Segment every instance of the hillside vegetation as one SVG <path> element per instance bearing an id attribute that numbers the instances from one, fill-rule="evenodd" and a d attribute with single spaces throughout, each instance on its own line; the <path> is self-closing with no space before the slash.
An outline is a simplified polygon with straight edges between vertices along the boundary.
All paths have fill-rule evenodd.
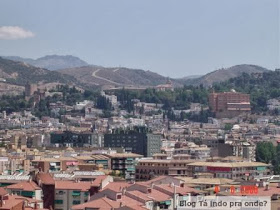
<path id="1" fill-rule="evenodd" d="M 38 82 L 47 83 L 51 83 L 56 82 L 66 84 L 74 84 L 79 85 L 80 83 L 73 77 L 69 75 L 65 75 L 55 71 L 50 71 L 45 69 L 32 66 L 21 62 L 4 59 L 0 57 L 0 77 L 1 79 L 5 79 L 7 83 L 23 86 L 27 83 L 40 83 Z"/>
<path id="2" fill-rule="evenodd" d="M 185 84 L 190 85 L 198 85 L 202 84 L 203 86 L 208 87 L 216 83 L 218 83 L 226 81 L 232 78 L 238 77 L 238 76 L 242 75 L 242 73 L 252 74 L 253 73 L 261 73 L 270 71 L 260 66 L 243 64 L 244 65 L 236 65 L 229 68 L 225 68 L 214 71 L 207 74 L 198 78 L 191 79 L 187 79 L 185 80 Z"/>
<path id="3" fill-rule="evenodd" d="M 156 73 L 150 71 L 146 71 L 138 69 L 122 68 L 124 67 L 118 68 L 108 68 L 96 66 L 85 66 L 83 67 L 75 68 L 59 70 L 58 72 L 73 76 L 77 79 L 82 83 L 94 85 L 104 85 L 119 86 L 117 87 L 124 86 L 155 86 L 161 84 L 165 84 L 168 78 L 160 75 Z M 178 82 L 174 79 L 171 80 L 175 86 L 182 86 L 182 83 Z"/>

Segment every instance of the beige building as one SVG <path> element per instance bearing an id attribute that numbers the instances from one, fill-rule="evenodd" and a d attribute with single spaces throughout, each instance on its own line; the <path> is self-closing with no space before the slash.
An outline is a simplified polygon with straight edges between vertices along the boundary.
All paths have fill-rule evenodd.
<path id="1" fill-rule="evenodd" d="M 190 155 L 182 154 L 184 155 L 177 155 L 175 156 L 171 159 L 167 159 L 167 156 L 160 156 L 156 155 L 151 159 L 141 159 L 138 163 L 136 167 L 136 180 L 147 180 L 152 178 L 155 176 L 163 175 L 176 176 L 190 176 L 191 172 L 188 168 L 187 165 L 192 162 L 194 161 L 190 159 Z"/>
<path id="2" fill-rule="evenodd" d="M 29 198 L 30 198 L 38 200 L 42 200 L 42 189 L 34 182 L 30 180 L 25 182 L 21 182 L 14 184 L 10 185 L 6 188 L 8 192 L 13 194 L 23 196 Z"/>
<path id="3" fill-rule="evenodd" d="M 54 200 L 55 209 L 57 210 L 62 209 L 60 210 L 69 209 L 74 205 L 82 204 L 89 201 L 91 195 L 95 194 L 96 193 L 101 189 L 105 187 L 108 183 L 113 181 L 112 177 L 110 176 L 100 176 L 93 181 L 94 182 L 84 181 L 55 181 L 55 202 Z"/>
<path id="4" fill-rule="evenodd" d="M 270 169 L 270 165 L 264 163 L 258 162 L 195 162 L 188 164 L 188 167 L 191 172 L 191 176 L 194 176 L 194 174 L 199 173 L 210 173 L 214 174 L 214 177 L 219 178 L 226 178 L 235 180 L 236 179 L 242 179 L 249 180 L 257 177 L 261 177 L 272 174 L 271 173 Z"/>

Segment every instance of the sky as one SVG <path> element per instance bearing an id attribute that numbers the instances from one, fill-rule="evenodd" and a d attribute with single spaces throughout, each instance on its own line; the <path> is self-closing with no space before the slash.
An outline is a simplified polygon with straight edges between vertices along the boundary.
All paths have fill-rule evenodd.
<path id="1" fill-rule="evenodd" d="M 279 8 L 280 0 L 164 0 L 55 0 L 41 1 L 35 0 L 0 0 L 0 56 L 18 56 L 32 58 L 37 58 L 52 54 L 77 56 L 89 63 L 109 67 L 128 67 L 153 71 L 165 76 L 176 78 L 192 75 L 201 75 L 220 68 L 224 68 L 239 64 L 250 64 L 259 65 L 271 69 L 280 68 L 279 46 Z"/>

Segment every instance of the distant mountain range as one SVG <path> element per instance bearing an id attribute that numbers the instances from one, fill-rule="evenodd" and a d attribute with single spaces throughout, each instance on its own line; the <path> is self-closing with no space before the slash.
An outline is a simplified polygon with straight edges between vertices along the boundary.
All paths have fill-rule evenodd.
<path id="1" fill-rule="evenodd" d="M 88 63 L 84 61 L 77 57 L 70 55 L 60 56 L 62 55 L 48 55 L 37 59 L 25 58 L 20 57 L 16 56 L 4 56 L 2 57 L 10 60 L 24 62 L 28 64 L 32 65 L 36 67 L 44 68 L 50 70 L 56 70 L 61 69 L 78 67 L 90 65 Z"/>
<path id="2" fill-rule="evenodd" d="M 3 58 L 0 57 L 0 81 L 4 79 L 8 83 L 15 85 L 24 86 L 27 82 L 34 83 L 55 83 L 70 84 L 78 86 L 82 88 L 88 88 L 107 85 L 117 87 L 129 86 L 140 87 L 149 87 L 161 84 L 165 84 L 168 78 L 156 73 L 139 69 L 133 69 L 121 67 L 114 67 L 108 68 L 100 66 L 90 65 L 78 58 L 73 56 L 66 56 L 50 55 L 35 60 L 33 59 L 11 56 Z M 254 73 L 261 73 L 269 70 L 259 66 L 243 64 L 224 69 L 221 69 L 214 71 L 202 76 L 192 76 L 176 79 L 170 78 L 175 87 L 186 85 L 199 85 L 210 86 L 214 83 L 218 83 L 239 76 L 244 72 L 249 74 Z"/>

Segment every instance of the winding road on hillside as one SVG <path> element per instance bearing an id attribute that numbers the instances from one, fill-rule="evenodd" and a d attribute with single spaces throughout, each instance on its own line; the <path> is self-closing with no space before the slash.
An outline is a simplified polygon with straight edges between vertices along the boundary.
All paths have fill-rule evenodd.
<path id="1" fill-rule="evenodd" d="M 101 77 L 96 75 L 96 73 L 97 73 L 102 69 L 98 69 L 96 70 L 92 73 L 92 77 L 96 77 L 95 78 L 103 80 L 116 85 L 122 85 L 122 84 L 112 81 L 106 78 Z M 118 70 L 117 68 L 116 71 Z M 115 73 L 115 70 L 114 71 Z"/>

